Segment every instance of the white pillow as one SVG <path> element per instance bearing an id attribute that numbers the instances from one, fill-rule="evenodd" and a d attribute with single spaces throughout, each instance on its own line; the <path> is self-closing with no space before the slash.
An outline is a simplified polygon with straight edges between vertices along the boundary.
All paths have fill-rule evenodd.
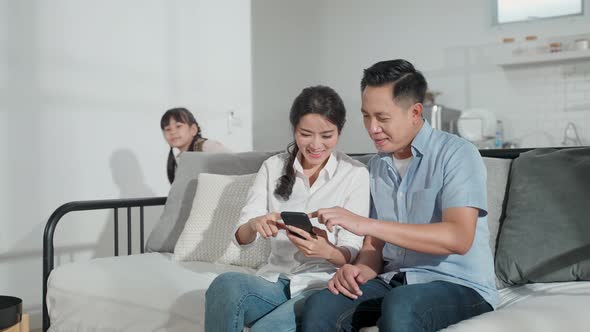
<path id="1" fill-rule="evenodd" d="M 175 246 L 174 253 L 175 260 L 182 261 L 197 261 L 244 266 L 252 268 L 257 268 L 267 261 L 270 251 L 269 241 L 258 241 L 253 245 L 246 248 L 239 248 L 232 241 L 233 231 L 237 223 L 242 209 L 246 203 L 248 192 L 254 181 L 256 174 L 238 175 L 224 175 L 201 173 L 198 177 L 198 183 L 191 211 L 183 230 Z"/>

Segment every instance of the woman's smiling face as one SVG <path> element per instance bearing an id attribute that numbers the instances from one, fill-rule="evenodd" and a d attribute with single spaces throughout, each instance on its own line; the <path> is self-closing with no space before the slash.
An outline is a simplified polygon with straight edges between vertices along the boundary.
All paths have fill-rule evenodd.
<path id="1" fill-rule="evenodd" d="M 338 142 L 339 134 L 337 126 L 321 115 L 312 113 L 306 115 L 301 118 L 295 129 L 295 142 L 302 156 L 301 164 L 304 168 L 308 168 L 321 165 L 328 159 Z"/>

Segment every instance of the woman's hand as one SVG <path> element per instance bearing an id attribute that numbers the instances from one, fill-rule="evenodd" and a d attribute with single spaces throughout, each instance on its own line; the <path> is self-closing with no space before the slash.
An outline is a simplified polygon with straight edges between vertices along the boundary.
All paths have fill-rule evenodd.
<path id="1" fill-rule="evenodd" d="M 276 237 L 278 233 L 279 229 L 285 229 L 285 224 L 277 222 L 281 219 L 280 214 L 275 212 L 276 213 L 271 213 L 248 220 L 248 225 L 253 232 L 260 234 L 263 238 L 267 239 L 270 237 Z"/>
<path id="2" fill-rule="evenodd" d="M 326 231 L 313 226 L 313 235 L 297 227 L 286 225 L 287 232 L 287 236 L 292 243 L 307 257 L 322 258 L 328 260 L 333 259 L 336 251 L 338 250 L 328 239 Z M 296 235 L 302 236 L 300 238 Z"/>

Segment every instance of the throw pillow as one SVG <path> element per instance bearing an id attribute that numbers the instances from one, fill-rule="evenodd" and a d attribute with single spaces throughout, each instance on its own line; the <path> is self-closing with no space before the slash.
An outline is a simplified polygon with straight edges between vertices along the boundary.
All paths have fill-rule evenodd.
<path id="1" fill-rule="evenodd" d="M 160 219 L 148 237 L 146 244 L 146 252 L 173 252 L 175 245 L 189 215 L 197 186 L 197 178 L 200 173 L 210 173 L 232 175 L 241 175 L 257 172 L 264 161 L 275 153 L 263 152 L 249 152 L 229 154 L 221 153 L 185 152 L 180 155 L 179 165 Z"/>
<path id="2" fill-rule="evenodd" d="M 547 149 L 536 149 L 520 155 L 513 163 L 511 173 L 506 216 L 500 231 L 495 264 L 497 278 L 506 286 L 537 282 L 559 282 L 583 280 L 590 280 L 590 220 L 588 216 L 588 205 L 590 201 L 590 148 L 572 148 L 563 150 Z"/>
<path id="3" fill-rule="evenodd" d="M 259 241 L 246 248 L 240 248 L 234 244 L 232 240 L 234 227 L 237 223 L 242 209 L 246 203 L 248 192 L 254 181 L 256 174 L 233 176 L 201 173 L 198 178 L 199 183 L 190 215 L 179 238 L 174 250 L 174 259 L 184 261 L 197 261 L 244 266 L 252 268 L 257 268 L 267 261 L 270 250 L 269 241 Z"/>

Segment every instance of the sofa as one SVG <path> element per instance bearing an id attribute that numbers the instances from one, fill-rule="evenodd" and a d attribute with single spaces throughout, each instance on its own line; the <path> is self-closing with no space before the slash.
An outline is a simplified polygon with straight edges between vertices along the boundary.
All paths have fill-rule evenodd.
<path id="1" fill-rule="evenodd" d="M 71 202 L 59 207 L 47 221 L 44 237 L 43 278 L 43 330 L 55 332 L 80 331 L 202 331 L 204 322 L 204 295 L 209 284 L 220 273 L 231 271 L 254 273 L 257 267 L 264 263 L 269 249 L 267 242 L 262 241 L 243 251 L 230 242 L 231 233 L 248 190 L 259 167 L 272 153 L 249 152 L 232 154 L 182 153 L 176 178 L 167 197 Z M 480 150 L 487 170 L 488 226 L 490 234 L 490 250 L 495 254 L 496 274 L 500 300 L 497 310 L 450 326 L 444 331 L 577 331 L 590 330 L 590 316 L 587 312 L 590 302 L 590 222 L 586 206 L 590 200 L 590 148 L 552 149 Z M 130 229 L 139 227 L 142 252 L 133 254 L 119 255 L 118 235 L 115 231 L 115 256 L 54 266 L 53 238 L 60 218 L 69 212 L 99 209 L 128 209 L 139 209 L 140 222 L 126 220 Z M 164 204 L 161 217 L 143 245 L 143 207 Z M 366 164 L 371 155 L 352 155 Z M 115 230 L 120 221 L 115 213 Z M 376 331 L 376 326 L 363 330 Z"/>

